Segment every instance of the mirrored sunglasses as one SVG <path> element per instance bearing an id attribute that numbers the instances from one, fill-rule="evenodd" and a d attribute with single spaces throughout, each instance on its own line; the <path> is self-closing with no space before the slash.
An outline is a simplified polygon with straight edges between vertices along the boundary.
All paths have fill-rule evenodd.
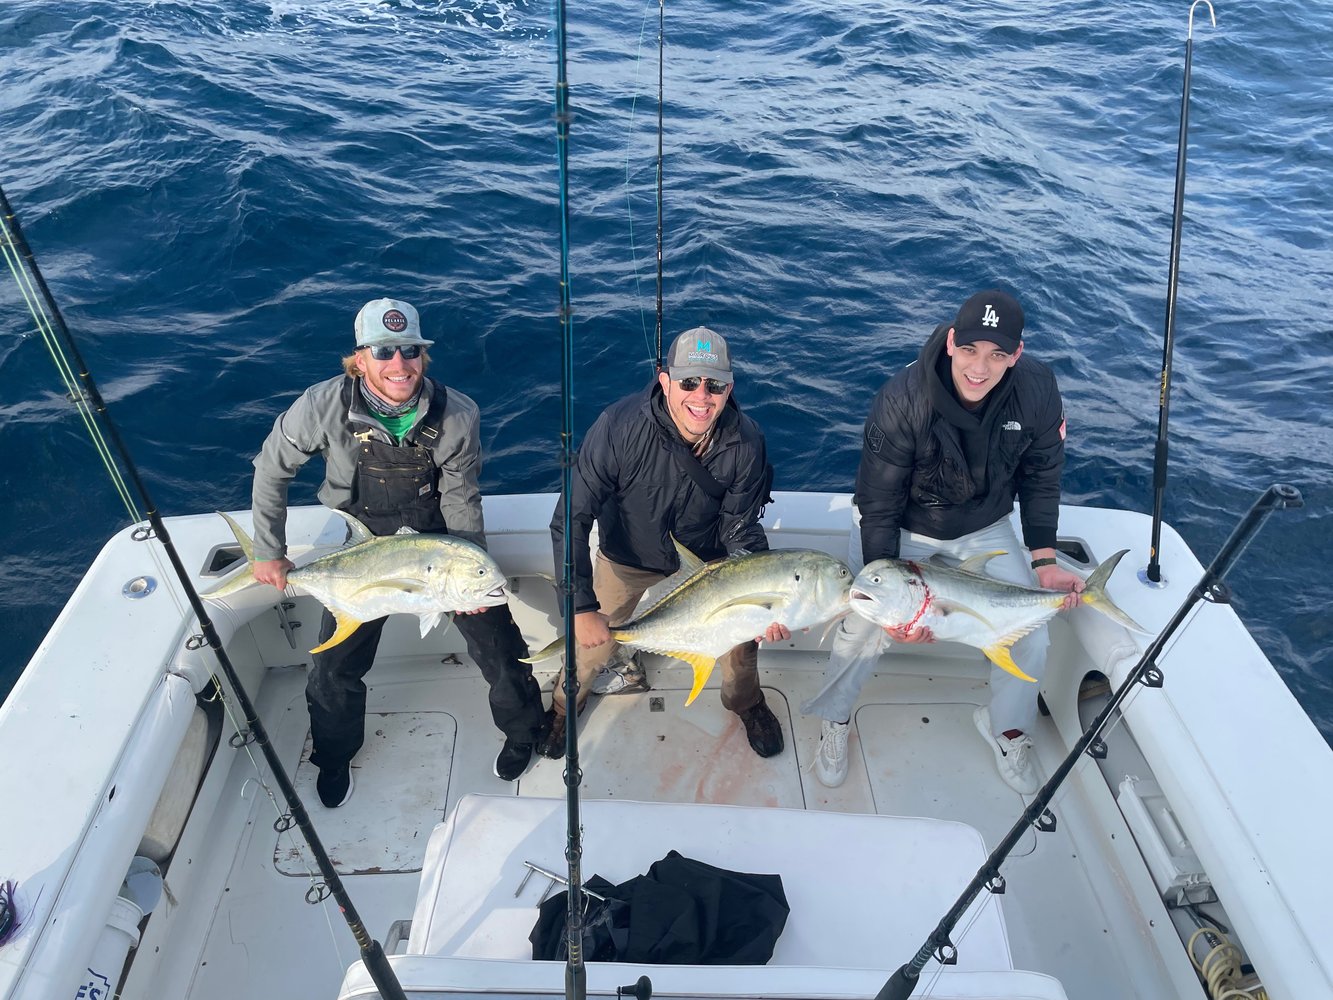
<path id="1" fill-rule="evenodd" d="M 369 351 L 372 358 L 377 361 L 383 362 L 391 360 L 395 353 L 401 353 L 403 359 L 409 361 L 417 359 L 422 353 L 422 344 L 408 344 L 406 345 L 374 345 L 361 348 Z"/>
<path id="2" fill-rule="evenodd" d="M 678 380 L 678 384 L 684 393 L 693 393 L 703 381 L 707 392 L 711 395 L 722 395 L 727 391 L 729 383 L 710 378 L 705 380 L 698 376 L 694 376 Z"/>

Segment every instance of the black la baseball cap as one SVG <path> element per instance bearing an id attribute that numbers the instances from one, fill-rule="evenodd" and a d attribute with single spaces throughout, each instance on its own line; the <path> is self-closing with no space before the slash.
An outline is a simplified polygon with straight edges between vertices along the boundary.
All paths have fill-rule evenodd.
<path id="1" fill-rule="evenodd" d="M 960 308 L 953 324 L 955 344 L 969 344 L 979 341 L 993 342 L 1008 354 L 1014 353 L 1021 342 L 1024 325 L 1024 313 L 1018 301 L 1008 294 L 997 289 L 988 289 L 971 296 Z"/>

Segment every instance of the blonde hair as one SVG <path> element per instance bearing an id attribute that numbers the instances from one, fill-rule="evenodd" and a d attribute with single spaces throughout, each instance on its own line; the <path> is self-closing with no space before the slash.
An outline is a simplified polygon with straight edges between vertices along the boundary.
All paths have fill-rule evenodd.
<path id="1" fill-rule="evenodd" d="M 361 373 L 356 362 L 358 352 L 354 352 L 342 358 L 342 363 L 343 371 L 346 376 L 354 378 L 360 377 Z M 423 347 L 420 357 L 423 375 L 429 367 L 430 360 L 428 350 Z"/>

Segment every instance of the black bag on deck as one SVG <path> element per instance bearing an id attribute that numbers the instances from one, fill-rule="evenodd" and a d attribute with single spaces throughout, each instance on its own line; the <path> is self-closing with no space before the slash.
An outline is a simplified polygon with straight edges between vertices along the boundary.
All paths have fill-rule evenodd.
<path id="1" fill-rule="evenodd" d="M 631 962 L 645 964 L 765 964 L 770 958 L 790 912 L 779 875 L 739 873 L 671 853 L 651 866 L 648 873 L 615 886 L 595 874 L 585 886 L 606 897 L 605 902 L 587 896 L 583 935 L 584 961 Z M 567 892 L 560 892 L 542 902 L 538 919 L 530 936 L 534 959 L 565 960 Z"/>

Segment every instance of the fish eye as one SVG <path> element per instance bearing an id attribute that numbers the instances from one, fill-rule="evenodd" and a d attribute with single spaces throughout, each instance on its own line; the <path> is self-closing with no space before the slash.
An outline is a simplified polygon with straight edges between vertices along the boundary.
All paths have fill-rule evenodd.
<path id="1" fill-rule="evenodd" d="M 486 568 L 483 566 L 479 566 L 477 569 L 477 573 L 478 577 L 484 577 L 486 574 Z"/>
<path id="2" fill-rule="evenodd" d="M 795 582 L 799 582 L 801 578 L 800 573 L 796 573 L 795 576 Z"/>
<path id="3" fill-rule="evenodd" d="M 882 582 L 882 577 L 879 575 L 873 575 L 871 578 L 871 582 L 874 584 L 878 584 Z"/>

